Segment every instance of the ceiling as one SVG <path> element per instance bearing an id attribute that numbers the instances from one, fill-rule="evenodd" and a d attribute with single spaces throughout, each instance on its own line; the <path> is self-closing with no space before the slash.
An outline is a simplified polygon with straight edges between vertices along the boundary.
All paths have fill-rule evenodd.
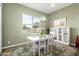
<path id="1" fill-rule="evenodd" d="M 54 6 L 51 6 L 51 3 L 20 3 L 20 4 L 33 9 L 44 13 L 49 14 L 59 10 L 72 4 L 73 3 L 54 3 L 53 2 Z"/>

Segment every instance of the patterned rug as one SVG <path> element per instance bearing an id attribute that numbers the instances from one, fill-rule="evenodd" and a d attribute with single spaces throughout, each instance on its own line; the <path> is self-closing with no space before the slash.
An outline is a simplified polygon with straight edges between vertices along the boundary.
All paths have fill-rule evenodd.
<path id="1" fill-rule="evenodd" d="M 77 50 L 75 54 L 75 56 L 79 56 L 79 48 L 77 48 Z"/>
<path id="2" fill-rule="evenodd" d="M 79 56 L 79 49 L 76 49 L 76 48 L 70 46 L 67 46 L 67 45 L 63 45 L 64 44 L 56 43 L 55 45 L 52 45 L 52 47 L 49 54 L 49 52 L 47 54 L 45 54 L 43 56 L 74 56 L 75 55 L 75 56 Z M 7 48 L 2 50 L 1 56 L 33 56 L 33 52 L 31 51 L 32 44 L 31 43 L 29 48 L 27 44 L 23 44 L 23 45 L 15 46 L 15 47 Z M 36 54 L 36 56 L 39 56 Z M 50 49 L 50 48 L 49 48 Z M 42 52 L 42 51 L 41 52 Z M 37 52 L 36 52 L 37 53 Z"/>

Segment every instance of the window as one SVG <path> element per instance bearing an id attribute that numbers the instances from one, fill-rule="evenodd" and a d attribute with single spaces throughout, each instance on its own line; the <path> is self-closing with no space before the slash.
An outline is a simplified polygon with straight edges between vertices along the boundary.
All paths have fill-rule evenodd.
<path id="1" fill-rule="evenodd" d="M 24 15 L 23 13 L 23 29 L 27 29 L 32 28 L 32 16 Z"/>
<path id="2" fill-rule="evenodd" d="M 33 28 L 38 28 L 40 25 L 40 18 L 38 17 L 33 17 Z"/>
<path id="3" fill-rule="evenodd" d="M 25 29 L 38 28 L 40 25 L 40 17 L 30 16 L 23 14 L 23 27 L 24 31 Z"/>
<path id="4" fill-rule="evenodd" d="M 40 28 L 42 27 L 40 27 L 42 22 L 40 21 L 43 20 L 43 22 L 46 20 L 40 19 L 40 17 L 35 16 L 31 16 L 23 14 L 23 30 L 27 31 L 27 33 L 35 34 L 39 34 L 40 32 Z M 41 29 L 41 31 L 42 31 L 42 30 Z"/>
<path id="5" fill-rule="evenodd" d="M 32 24 L 32 16 L 23 15 L 23 24 Z"/>

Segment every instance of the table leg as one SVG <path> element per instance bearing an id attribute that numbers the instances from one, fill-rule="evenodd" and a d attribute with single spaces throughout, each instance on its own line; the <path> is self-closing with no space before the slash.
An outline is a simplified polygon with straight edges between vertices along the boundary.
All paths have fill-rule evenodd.
<path id="1" fill-rule="evenodd" d="M 33 54 L 35 57 L 35 42 L 33 42 Z"/>

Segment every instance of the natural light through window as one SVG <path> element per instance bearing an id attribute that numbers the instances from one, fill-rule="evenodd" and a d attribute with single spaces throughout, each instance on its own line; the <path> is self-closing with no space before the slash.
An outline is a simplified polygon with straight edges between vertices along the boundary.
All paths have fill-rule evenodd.
<path id="1" fill-rule="evenodd" d="M 35 16 L 31 16 L 24 14 L 23 15 L 23 27 L 24 29 L 37 28 L 40 26 L 40 17 Z"/>
<path id="2" fill-rule="evenodd" d="M 32 24 L 32 16 L 30 16 L 23 14 L 23 24 Z"/>

